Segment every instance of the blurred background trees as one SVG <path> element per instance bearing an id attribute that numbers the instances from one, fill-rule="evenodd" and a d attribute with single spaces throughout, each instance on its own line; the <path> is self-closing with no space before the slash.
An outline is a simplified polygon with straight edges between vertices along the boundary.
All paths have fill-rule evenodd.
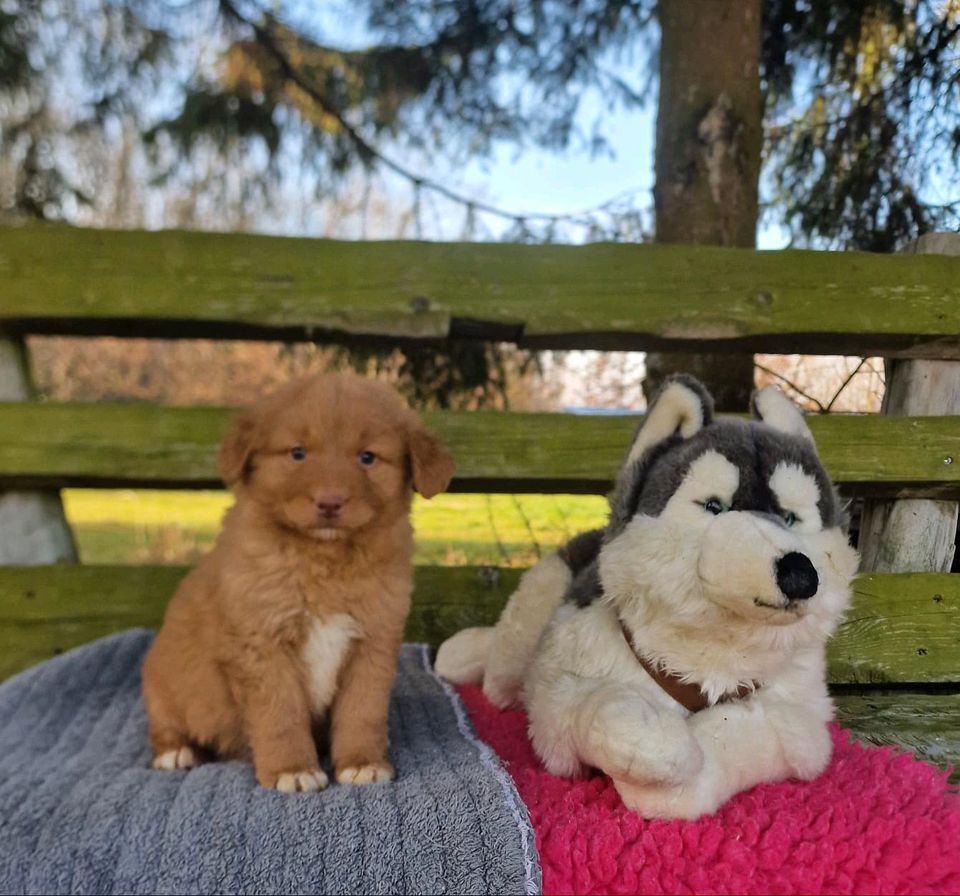
<path id="1" fill-rule="evenodd" d="M 120 227 L 174 226 L 327 235 L 530 240 L 608 239 L 753 245 L 759 220 L 777 225 L 793 245 L 889 251 L 925 230 L 957 228 L 960 205 L 960 2 L 956 0 L 549 0 L 329 0 L 0 0 L 0 215 Z M 607 131 L 616 118 L 653 102 L 658 93 L 654 203 L 648 195 L 598 196 L 595 207 L 561 215 L 493 206 L 455 175 L 466 160 L 490 155 L 498 148 L 605 151 Z M 545 362 L 507 349 L 467 346 L 417 355 L 351 356 L 351 362 L 394 378 L 418 401 L 471 406 L 525 399 L 518 384 Z M 750 359 L 701 369 L 730 407 L 741 408 L 754 371 Z M 267 367 L 336 361 L 311 348 L 273 348 Z M 600 113 L 586 121 L 582 112 L 588 98 L 601 97 Z M 664 362 L 648 359 L 654 380 Z"/>

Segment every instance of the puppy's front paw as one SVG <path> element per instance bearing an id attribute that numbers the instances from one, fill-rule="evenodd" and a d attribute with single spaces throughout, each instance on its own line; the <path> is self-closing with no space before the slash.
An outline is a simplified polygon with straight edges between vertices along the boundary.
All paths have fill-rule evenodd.
<path id="1" fill-rule="evenodd" d="M 338 783 L 359 785 L 389 781 L 393 780 L 395 774 L 393 766 L 388 762 L 384 760 L 376 762 L 342 767 L 336 771 L 336 779 Z"/>
<path id="2" fill-rule="evenodd" d="M 322 790 L 328 785 L 328 777 L 321 769 L 315 769 L 280 774 L 273 785 L 274 789 L 284 793 L 315 792 Z"/>
<path id="3" fill-rule="evenodd" d="M 199 758 L 191 746 L 181 746 L 181 747 L 165 751 L 156 755 L 152 762 L 152 768 L 160 770 L 183 770 L 193 768 L 200 764 Z"/>

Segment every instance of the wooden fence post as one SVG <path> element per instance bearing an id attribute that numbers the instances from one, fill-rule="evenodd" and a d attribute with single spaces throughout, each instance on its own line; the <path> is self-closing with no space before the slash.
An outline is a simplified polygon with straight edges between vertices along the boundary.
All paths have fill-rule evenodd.
<path id="1" fill-rule="evenodd" d="M 871 572 L 949 572 L 954 558 L 960 503 L 949 501 L 902 499 L 894 501 L 867 501 L 864 506 L 859 543 L 863 570 Z M 886 364 L 886 388 L 881 413 L 899 416 L 939 416 L 960 414 L 960 361 L 888 360 Z M 960 255 L 960 233 L 937 233 L 924 235 L 902 250 L 909 254 L 927 254 Z M 960 463 L 960 457 L 943 457 L 943 463 Z"/>
<path id="2" fill-rule="evenodd" d="M 46 491 L 0 491 L 0 564 L 19 565 L 36 565 L 59 562 L 77 562 L 77 553 L 71 531 L 65 517 L 59 493 Z M 26 355 L 26 348 L 23 341 L 0 334 L 0 401 L 27 401 L 32 399 L 33 391 Z"/>

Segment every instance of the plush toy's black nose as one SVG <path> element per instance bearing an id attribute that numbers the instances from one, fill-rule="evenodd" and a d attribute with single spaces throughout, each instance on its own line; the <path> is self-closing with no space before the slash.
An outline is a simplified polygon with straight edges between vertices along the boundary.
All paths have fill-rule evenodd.
<path id="1" fill-rule="evenodd" d="M 779 559 L 776 564 L 776 577 L 779 588 L 789 600 L 805 600 L 811 598 L 817 591 L 819 583 L 818 575 L 813 565 L 807 556 L 797 552 L 790 552 Z"/>

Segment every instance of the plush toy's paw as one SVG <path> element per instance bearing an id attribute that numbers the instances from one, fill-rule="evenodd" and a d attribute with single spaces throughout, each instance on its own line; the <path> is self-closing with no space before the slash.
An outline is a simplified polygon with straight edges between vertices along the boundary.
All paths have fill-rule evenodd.
<path id="1" fill-rule="evenodd" d="M 296 772 L 283 773 L 278 776 L 273 786 L 277 790 L 284 793 L 315 792 L 322 790 L 328 786 L 328 777 L 321 769 L 313 769 Z"/>
<path id="2" fill-rule="evenodd" d="M 152 762 L 152 768 L 160 770 L 183 770 L 193 768 L 200 764 L 200 759 L 192 747 L 186 745 L 175 749 L 167 750 L 156 755 Z"/>
<path id="3" fill-rule="evenodd" d="M 503 709 L 519 704 L 522 687 L 522 682 L 516 678 L 505 676 L 498 676 L 487 673 L 483 679 L 483 691 L 488 700 L 498 708 Z"/>
<path id="4" fill-rule="evenodd" d="M 476 627 L 463 630 L 450 637 L 439 646 L 434 665 L 435 672 L 440 676 L 456 684 L 478 684 L 482 681 L 484 670 L 494 631 L 493 627 Z"/>
<path id="5" fill-rule="evenodd" d="M 392 765 L 387 760 L 355 766 L 349 766 L 339 769 L 336 773 L 337 783 L 359 785 L 384 782 L 393 780 L 395 773 Z"/>
<path id="6" fill-rule="evenodd" d="M 806 730 L 781 734 L 781 739 L 784 749 L 784 755 L 791 776 L 803 780 L 812 780 L 817 777 L 826 769 L 832 754 L 832 743 L 828 728 L 822 724 L 811 723 Z"/>
<path id="7" fill-rule="evenodd" d="M 712 813 L 719 808 L 719 800 L 712 791 L 705 776 L 699 775 L 683 785 L 640 784 L 634 781 L 614 780 L 614 784 L 626 807 L 645 818 L 694 820 L 704 815 Z"/>
<path id="8" fill-rule="evenodd" d="M 646 783 L 678 784 L 691 779 L 703 765 L 703 755 L 698 743 L 691 735 L 684 720 L 676 716 L 659 713 L 643 699 L 621 699 L 607 702 L 598 707 L 586 730 L 586 758 L 612 778 Z"/>

